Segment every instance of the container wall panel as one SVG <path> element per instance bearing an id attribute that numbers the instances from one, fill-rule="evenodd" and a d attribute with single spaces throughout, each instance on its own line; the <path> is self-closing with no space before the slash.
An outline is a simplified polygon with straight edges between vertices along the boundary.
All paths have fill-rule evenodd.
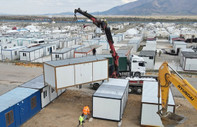
<path id="1" fill-rule="evenodd" d="M 157 113 L 158 109 L 158 105 L 150 104 L 142 104 L 141 121 L 141 125 L 146 126 L 158 126 L 163 127 L 162 122 L 159 115 Z M 168 106 L 168 111 L 173 112 L 174 108 L 174 106 Z M 161 110 L 161 105 L 160 108 Z"/>
<path id="2" fill-rule="evenodd" d="M 93 97 L 93 109 L 94 107 L 93 113 L 93 117 L 105 119 L 114 120 L 119 121 L 120 119 L 120 100 L 105 98 Z"/>
<path id="3" fill-rule="evenodd" d="M 54 67 L 52 67 L 48 65 L 44 64 L 44 70 L 45 82 L 50 85 L 54 88 L 56 87 L 55 82 L 55 74 Z"/>
<path id="4" fill-rule="evenodd" d="M 41 105 L 42 103 L 42 108 L 46 106 L 46 105 L 50 103 L 50 91 L 49 86 L 47 86 L 43 88 L 41 94 L 41 103 L 42 101 Z"/>
<path id="5" fill-rule="evenodd" d="M 86 64 L 81 64 L 75 65 L 75 83 L 77 84 L 81 84 L 89 82 L 93 81 L 92 80 L 92 63 L 84 63 Z"/>
<path id="6" fill-rule="evenodd" d="M 68 66 L 58 67 L 56 69 L 57 85 L 57 88 L 60 88 L 70 86 L 75 84 L 74 73 L 74 65 L 70 65 L 72 66 Z"/>
<path id="7" fill-rule="evenodd" d="M 196 71 L 197 69 L 197 59 L 192 59 L 186 58 L 185 65 L 185 70 L 189 70 Z"/>
<path id="8" fill-rule="evenodd" d="M 93 62 L 93 80 L 96 81 L 102 79 L 106 79 L 108 76 L 108 61 L 104 60 L 106 61 L 103 61 Z"/>

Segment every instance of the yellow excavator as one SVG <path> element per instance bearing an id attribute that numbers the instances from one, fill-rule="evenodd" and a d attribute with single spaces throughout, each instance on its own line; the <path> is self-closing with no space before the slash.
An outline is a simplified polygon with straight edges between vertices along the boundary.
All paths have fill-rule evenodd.
<path id="1" fill-rule="evenodd" d="M 159 86 L 158 93 L 158 112 L 157 112 L 161 118 L 162 122 L 164 126 L 177 125 L 175 124 L 183 123 L 185 119 L 184 117 L 173 113 L 168 111 L 167 106 L 168 108 L 168 98 L 170 85 L 173 84 L 181 93 L 193 106 L 197 111 L 197 90 L 185 79 L 177 72 L 171 67 L 169 66 L 167 62 L 165 62 L 160 66 L 159 70 L 158 79 L 158 88 Z M 162 108 L 161 110 L 159 109 L 160 99 L 160 94 L 161 96 L 161 102 Z M 173 73 L 170 73 L 172 72 L 168 69 L 171 69 Z"/>

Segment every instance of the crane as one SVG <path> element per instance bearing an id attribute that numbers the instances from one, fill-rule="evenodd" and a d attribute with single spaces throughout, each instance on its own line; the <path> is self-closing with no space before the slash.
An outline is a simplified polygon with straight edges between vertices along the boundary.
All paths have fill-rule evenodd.
<path id="1" fill-rule="evenodd" d="M 103 19 L 98 19 L 85 11 L 83 11 L 79 8 L 77 9 L 74 10 L 74 15 L 76 18 L 76 13 L 79 13 L 83 15 L 91 20 L 92 20 L 93 24 L 94 24 L 98 27 L 102 29 L 101 30 L 105 32 L 107 38 L 108 44 L 109 42 L 110 50 L 111 50 L 110 53 L 112 54 L 113 62 L 113 67 L 114 65 L 113 71 L 110 77 L 115 78 L 117 78 L 119 75 L 118 69 L 119 63 L 118 61 L 119 57 L 117 53 L 113 44 L 114 43 L 111 33 L 110 27 L 107 26 L 107 23 L 105 19 L 101 20 Z"/>
<path id="2" fill-rule="evenodd" d="M 177 123 L 180 123 L 184 121 L 184 117 L 180 116 L 170 112 L 167 112 L 168 103 L 168 99 L 170 84 L 173 84 L 179 91 L 193 106 L 197 111 L 197 90 L 185 79 L 177 72 L 171 67 L 169 66 L 167 62 L 164 62 L 160 67 L 159 69 L 158 80 L 159 87 L 158 92 L 158 100 L 159 104 L 160 92 L 161 92 L 162 109 L 160 111 L 158 105 L 158 113 L 162 120 L 169 121 L 173 121 Z M 174 73 L 171 73 L 169 69 L 170 68 Z"/>

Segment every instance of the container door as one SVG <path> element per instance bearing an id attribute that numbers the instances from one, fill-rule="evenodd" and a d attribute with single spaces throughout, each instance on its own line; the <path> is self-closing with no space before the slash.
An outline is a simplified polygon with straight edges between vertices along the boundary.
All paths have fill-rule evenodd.
<path id="1" fill-rule="evenodd" d="M 28 106 L 27 102 L 23 101 L 21 102 L 20 103 L 20 109 L 19 107 L 20 112 L 21 124 L 22 124 L 28 120 L 29 116 L 28 113 L 29 115 Z"/>

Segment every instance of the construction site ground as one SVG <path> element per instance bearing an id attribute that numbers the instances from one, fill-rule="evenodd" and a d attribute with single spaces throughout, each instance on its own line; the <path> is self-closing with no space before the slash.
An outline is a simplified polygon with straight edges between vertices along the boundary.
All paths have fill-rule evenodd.
<path id="1" fill-rule="evenodd" d="M 95 91 L 91 89 L 89 85 L 84 85 L 82 89 L 74 87 L 70 88 L 51 103 L 48 105 L 32 118 L 22 125 L 22 127 L 76 127 L 78 124 L 78 118 L 80 114 L 81 116 L 83 106 L 90 105 L 90 109 L 92 109 L 92 95 Z M 42 67 L 29 67 L 17 66 L 10 63 L 0 63 L 0 93 L 1 95 L 6 92 L 31 79 L 42 74 Z M 122 122 L 122 127 L 136 127 L 140 126 L 141 106 L 141 95 L 129 94 L 127 105 L 124 112 Z M 175 101 L 177 106 L 176 113 L 180 114 L 186 117 L 188 119 L 182 124 L 178 125 L 178 127 L 186 127 L 184 126 L 192 127 L 197 126 L 197 112 L 187 100 L 181 97 L 175 97 Z M 84 124 L 85 127 L 118 127 L 118 122 L 103 120 L 98 119 L 94 119 L 90 122 L 87 120 Z M 196 78 L 192 77 L 187 77 L 188 80 L 192 82 L 195 87 L 197 87 Z"/>

